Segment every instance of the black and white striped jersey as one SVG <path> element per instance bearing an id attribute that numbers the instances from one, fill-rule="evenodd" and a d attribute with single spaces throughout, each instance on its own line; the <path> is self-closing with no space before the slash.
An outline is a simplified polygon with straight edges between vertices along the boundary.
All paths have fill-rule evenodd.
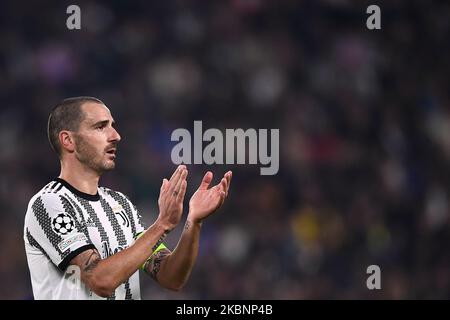
<path id="1" fill-rule="evenodd" d="M 70 261 L 78 254 L 90 248 L 96 248 L 103 259 L 108 257 L 132 245 L 139 234 L 146 229 L 136 208 L 127 197 L 121 193 L 99 186 L 97 195 L 90 195 L 79 191 L 62 179 L 57 178 L 49 183 L 35 195 L 30 200 L 25 218 L 24 231 L 24 237 L 27 259 L 31 277 L 34 299 L 103 299 L 90 290 L 80 281 L 79 272 L 76 266 L 69 266 Z M 139 272 L 137 271 L 125 282 L 118 287 L 109 299 L 140 299 Z"/>

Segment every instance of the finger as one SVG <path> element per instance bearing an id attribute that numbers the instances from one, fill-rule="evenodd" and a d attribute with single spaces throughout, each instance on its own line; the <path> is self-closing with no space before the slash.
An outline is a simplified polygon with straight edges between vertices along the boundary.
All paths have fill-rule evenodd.
<path id="1" fill-rule="evenodd" d="M 227 182 L 226 178 L 222 178 L 221 183 L 220 181 L 220 186 L 221 192 L 222 190 L 225 194 L 226 196 L 227 186 Z"/>
<path id="2" fill-rule="evenodd" d="M 181 187 L 177 197 L 177 201 L 181 202 L 185 199 L 184 198 L 186 192 L 187 186 L 187 181 L 185 180 L 183 180 L 181 184 Z"/>
<path id="3" fill-rule="evenodd" d="M 218 206 L 222 206 L 222 205 L 224 202 L 226 197 L 226 193 L 224 191 L 220 191 L 220 202 L 219 200 L 220 205 Z"/>
<path id="4" fill-rule="evenodd" d="M 178 195 L 181 189 L 182 182 L 186 180 L 187 174 L 187 169 L 182 169 L 181 172 L 180 178 L 174 188 L 173 191 L 175 195 Z"/>
<path id="5" fill-rule="evenodd" d="M 180 179 L 181 179 L 181 175 L 184 169 L 180 166 L 179 167 L 176 172 L 174 177 L 173 178 L 170 182 L 169 192 L 171 193 L 176 190 L 177 185 Z"/>
<path id="6" fill-rule="evenodd" d="M 213 173 L 210 171 L 208 171 L 204 176 L 200 185 L 198 189 L 199 190 L 207 190 L 211 182 L 213 177 Z"/>
<path id="7" fill-rule="evenodd" d="M 180 167 L 179 165 L 174 171 L 172 175 L 169 180 L 170 181 L 172 181 L 175 176 L 175 175 L 178 171 Z"/>
<path id="8" fill-rule="evenodd" d="M 225 187 L 226 187 L 224 183 L 226 183 L 225 180 L 226 182 L 225 178 L 222 178 L 222 179 L 218 184 L 213 187 L 213 188 L 215 191 L 216 192 L 220 195 L 221 192 L 225 192 Z"/>
<path id="9" fill-rule="evenodd" d="M 225 179 L 222 179 L 219 184 L 215 185 L 212 189 L 214 189 L 214 191 L 219 197 L 223 194 L 226 195 L 225 188 Z"/>
<path id="10" fill-rule="evenodd" d="M 168 184 L 168 181 L 165 177 L 162 182 L 162 184 L 160 190 L 161 192 L 165 190 L 166 189 Z"/>
<path id="11" fill-rule="evenodd" d="M 183 165 L 179 165 L 173 173 L 170 179 L 168 180 L 172 182 L 173 180 L 180 171 L 182 169 L 186 167 Z"/>
<path id="12" fill-rule="evenodd" d="M 232 171 L 228 171 L 225 175 L 227 180 L 227 183 L 226 196 L 228 196 L 228 191 L 231 183 L 232 175 Z"/>

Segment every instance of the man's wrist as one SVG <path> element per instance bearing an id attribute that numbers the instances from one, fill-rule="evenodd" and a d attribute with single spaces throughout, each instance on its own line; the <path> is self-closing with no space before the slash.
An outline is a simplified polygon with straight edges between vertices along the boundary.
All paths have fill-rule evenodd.
<path id="1" fill-rule="evenodd" d="M 201 226 L 203 222 L 203 219 L 195 218 L 195 215 L 191 213 L 193 212 L 191 211 L 189 211 L 187 218 L 187 222 L 188 222 L 192 225 L 196 225 Z"/>
<path id="2" fill-rule="evenodd" d="M 161 230 L 163 234 L 167 234 L 171 232 L 173 229 L 166 223 L 165 223 L 158 218 L 155 222 L 154 225 L 157 230 L 161 232 Z"/>
<path id="3" fill-rule="evenodd" d="M 153 225 L 152 227 L 156 229 L 155 231 L 159 234 L 160 234 L 159 238 L 152 248 L 152 252 L 155 252 L 162 243 L 171 230 L 164 225 L 158 218 Z"/>

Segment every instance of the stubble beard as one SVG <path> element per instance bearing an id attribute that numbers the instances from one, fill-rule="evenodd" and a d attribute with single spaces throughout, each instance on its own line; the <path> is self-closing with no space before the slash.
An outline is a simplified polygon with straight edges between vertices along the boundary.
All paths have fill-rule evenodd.
<path id="1" fill-rule="evenodd" d="M 76 139 L 75 155 L 78 160 L 87 167 L 95 171 L 100 175 L 115 168 L 115 161 L 108 161 L 105 157 L 104 151 L 99 151 L 92 145 L 85 141 L 82 137 L 78 136 Z"/>

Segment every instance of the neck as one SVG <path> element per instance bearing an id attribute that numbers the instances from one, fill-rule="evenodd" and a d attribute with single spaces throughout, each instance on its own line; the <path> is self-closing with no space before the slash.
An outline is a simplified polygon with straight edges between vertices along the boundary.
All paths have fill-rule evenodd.
<path id="1" fill-rule="evenodd" d="M 61 171 L 59 177 L 60 178 L 66 181 L 75 188 L 80 191 L 88 194 L 93 195 L 97 194 L 97 190 L 100 177 L 98 173 L 89 168 L 88 168 L 81 163 L 77 161 L 73 162 L 61 161 Z"/>

